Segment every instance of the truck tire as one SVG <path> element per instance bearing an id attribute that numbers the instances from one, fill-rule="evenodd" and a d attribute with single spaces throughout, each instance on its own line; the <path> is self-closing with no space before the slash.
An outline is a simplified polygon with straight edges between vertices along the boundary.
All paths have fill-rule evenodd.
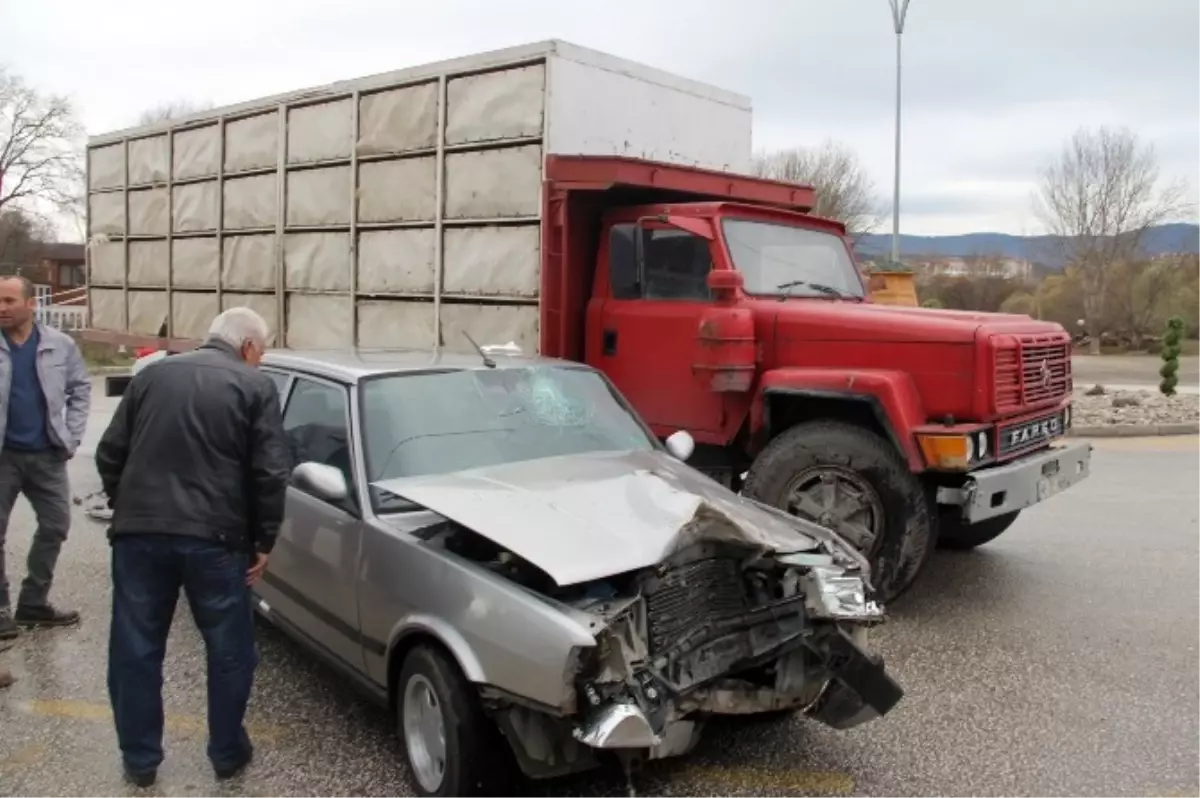
<path id="1" fill-rule="evenodd" d="M 833 529 L 865 555 L 871 565 L 871 580 L 880 600 L 892 601 L 909 588 L 934 547 L 937 533 L 922 485 L 888 441 L 870 431 L 846 422 L 819 420 L 794 425 L 769 443 L 752 464 L 742 492 L 763 502 Z"/>
<path id="2" fill-rule="evenodd" d="M 945 508 L 940 512 L 938 547 L 954 550 L 969 550 L 989 542 L 1007 530 L 1015 522 L 1021 511 L 1016 511 L 995 517 L 973 524 L 964 524 L 956 508 Z"/>

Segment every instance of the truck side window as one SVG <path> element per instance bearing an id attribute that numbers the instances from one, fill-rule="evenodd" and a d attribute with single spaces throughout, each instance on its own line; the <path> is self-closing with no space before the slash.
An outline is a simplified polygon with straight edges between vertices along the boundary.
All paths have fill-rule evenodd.
<path id="1" fill-rule="evenodd" d="M 634 242 L 635 224 L 618 224 L 611 228 L 609 246 L 609 275 L 612 297 L 616 299 L 634 299 L 641 298 L 702 301 L 711 300 L 706 278 L 712 266 L 710 247 L 707 240 L 678 229 L 653 229 L 648 231 L 645 240 L 645 285 L 640 291 L 637 281 L 636 247 Z"/>
<path id="2" fill-rule="evenodd" d="M 710 293 L 707 283 L 707 277 L 712 265 L 710 248 L 707 240 L 682 230 L 672 229 L 651 229 L 647 237 L 645 248 L 645 298 L 656 299 L 710 301 Z"/>
<path id="3" fill-rule="evenodd" d="M 636 251 L 633 237 L 635 228 L 634 224 L 619 224 L 611 227 L 609 245 L 609 276 L 612 299 L 638 299 L 641 295 L 638 284 L 637 277 Z"/>

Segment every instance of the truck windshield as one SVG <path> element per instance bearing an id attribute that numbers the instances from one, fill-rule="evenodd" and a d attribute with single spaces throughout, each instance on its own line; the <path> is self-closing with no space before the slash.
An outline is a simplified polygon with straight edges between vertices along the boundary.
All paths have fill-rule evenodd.
<path id="1" fill-rule="evenodd" d="M 734 267 L 743 274 L 745 292 L 756 295 L 822 296 L 838 295 L 855 298 L 863 298 L 863 286 L 844 242 L 840 237 L 827 232 L 782 224 L 728 218 L 723 220 L 722 227 Z"/>
<path id="2" fill-rule="evenodd" d="M 536 366 L 521 368 L 499 368 L 391 375 L 365 381 L 361 388 L 362 427 L 368 482 L 404 477 L 440 474 L 487 466 L 579 453 L 654 449 L 655 441 L 599 374 L 589 369 L 565 366 Z M 404 500 L 372 487 L 372 499 L 377 512 L 404 509 Z"/>

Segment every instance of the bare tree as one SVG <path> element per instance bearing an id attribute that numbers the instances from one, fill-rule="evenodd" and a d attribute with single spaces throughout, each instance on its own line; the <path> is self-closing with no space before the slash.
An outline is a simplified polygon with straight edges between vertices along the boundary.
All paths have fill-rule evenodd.
<path id="1" fill-rule="evenodd" d="M 160 104 L 143 112 L 138 119 L 138 125 L 147 125 L 171 120 L 208 110 L 212 108 L 212 104 L 207 102 L 195 103 L 185 100 L 178 100 Z"/>
<path id="2" fill-rule="evenodd" d="M 61 210 L 71 205 L 80 192 L 83 176 L 81 137 L 83 132 L 70 101 L 65 96 L 44 94 L 29 86 L 19 77 L 0 67 L 0 212 L 17 207 L 49 206 Z"/>
<path id="3" fill-rule="evenodd" d="M 850 233 L 856 235 L 869 232 L 878 225 L 881 214 L 880 205 L 875 194 L 875 186 L 854 152 L 847 147 L 828 140 L 816 148 L 797 147 L 758 155 L 754 160 L 754 170 L 757 175 L 790 182 L 810 185 L 815 189 L 817 203 L 813 213 L 842 222 Z"/>
<path id="4" fill-rule="evenodd" d="M 1083 304 L 1093 354 L 1099 354 L 1104 303 L 1115 264 L 1137 260 L 1146 229 L 1176 217 L 1186 209 L 1184 201 L 1186 186 L 1182 181 L 1162 186 L 1154 148 L 1127 130 L 1102 127 L 1096 131 L 1080 128 L 1055 160 L 1041 174 L 1035 208 L 1051 234 L 1061 237 L 1064 260 L 1078 271 L 1083 294 Z"/>

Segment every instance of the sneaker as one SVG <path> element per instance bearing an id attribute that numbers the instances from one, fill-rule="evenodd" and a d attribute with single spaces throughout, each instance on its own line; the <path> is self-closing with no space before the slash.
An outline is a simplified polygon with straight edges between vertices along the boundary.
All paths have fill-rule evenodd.
<path id="1" fill-rule="evenodd" d="M 18 627 L 8 609 L 4 609 L 0 611 L 0 640 L 8 640 L 15 639 L 19 633 Z"/>
<path id="2" fill-rule="evenodd" d="M 138 788 L 147 788 L 153 786 L 156 781 L 156 769 L 152 769 L 148 771 L 132 771 L 126 765 L 124 771 L 126 780 Z"/>
<path id="3" fill-rule="evenodd" d="M 242 758 L 229 766 L 221 767 L 214 767 L 215 774 L 217 779 L 222 780 L 230 779 L 240 774 L 252 761 L 254 752 L 252 746 L 246 752 Z"/>
<path id="4" fill-rule="evenodd" d="M 12 675 L 11 670 L 5 667 L 0 667 L 0 690 L 11 686 L 15 681 L 15 677 Z"/>
<path id="5" fill-rule="evenodd" d="M 68 626 L 76 624 L 80 621 L 80 614 L 75 611 L 60 610 L 48 603 L 38 607 L 34 607 L 18 605 L 14 617 L 16 624 L 23 627 L 49 627 Z"/>

